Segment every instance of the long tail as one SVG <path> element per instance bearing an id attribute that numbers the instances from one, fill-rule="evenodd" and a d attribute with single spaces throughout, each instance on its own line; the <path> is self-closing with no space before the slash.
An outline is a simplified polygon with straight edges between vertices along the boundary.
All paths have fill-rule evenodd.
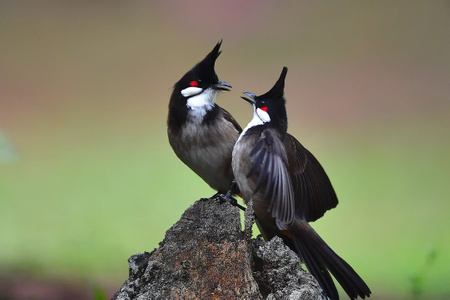
<path id="1" fill-rule="evenodd" d="M 356 299 L 358 296 L 362 298 L 369 297 L 371 293 L 370 289 L 359 275 L 354 271 L 352 267 L 334 252 L 306 221 L 295 220 L 288 230 L 297 251 L 304 261 L 311 274 L 315 277 L 326 294 L 331 299 L 339 299 L 339 295 L 329 272 L 331 272 L 351 299 Z"/>

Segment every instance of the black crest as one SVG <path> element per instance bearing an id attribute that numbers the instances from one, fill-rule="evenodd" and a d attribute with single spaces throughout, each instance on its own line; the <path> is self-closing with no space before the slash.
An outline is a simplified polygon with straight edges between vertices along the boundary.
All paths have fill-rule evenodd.
<path id="1" fill-rule="evenodd" d="M 255 103 L 258 108 L 266 106 L 267 108 L 267 112 L 270 116 L 271 120 L 269 123 L 269 126 L 277 127 L 281 134 L 285 134 L 287 131 L 287 115 L 286 111 L 284 94 L 285 80 L 287 72 L 287 67 L 283 67 L 282 71 L 279 78 L 271 89 L 266 93 L 262 95 L 254 97 Z"/>
<path id="2" fill-rule="evenodd" d="M 287 73 L 287 67 L 283 67 L 282 71 L 279 78 L 271 89 L 266 93 L 262 95 L 255 97 L 255 100 L 275 100 L 284 99 L 284 94 L 285 80 Z"/>
<path id="3" fill-rule="evenodd" d="M 197 64 L 188 72 L 187 72 L 179 82 L 184 85 L 192 80 L 197 80 L 200 87 L 205 88 L 212 84 L 218 83 L 218 77 L 215 71 L 215 63 L 217 59 L 221 53 L 220 48 L 222 43 L 221 39 L 216 45 L 211 52 L 207 54 L 205 58 Z"/>
<path id="4" fill-rule="evenodd" d="M 222 43 L 221 39 L 212 50 L 202 61 L 197 64 L 194 68 L 203 73 L 202 76 L 207 78 L 210 77 L 217 77 L 214 70 L 215 62 L 221 53 L 220 48 Z"/>

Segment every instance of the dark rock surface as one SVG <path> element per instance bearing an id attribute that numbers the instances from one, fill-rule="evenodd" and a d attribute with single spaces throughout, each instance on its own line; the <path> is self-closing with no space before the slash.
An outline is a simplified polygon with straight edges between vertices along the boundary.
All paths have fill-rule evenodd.
<path id="1" fill-rule="evenodd" d="M 129 258 L 129 278 L 112 299 L 118 300 L 133 299 L 284 299 L 318 299 L 322 297 L 320 287 L 312 276 L 301 268 L 300 261 L 296 254 L 283 244 L 281 239 L 276 238 L 267 243 L 259 239 L 251 240 L 251 226 L 253 222 L 251 207 L 246 212 L 245 230 L 242 232 L 239 209 L 227 203 L 221 204 L 214 201 L 198 201 L 185 211 L 180 220 L 166 232 L 165 238 L 153 252 L 134 255 Z"/>

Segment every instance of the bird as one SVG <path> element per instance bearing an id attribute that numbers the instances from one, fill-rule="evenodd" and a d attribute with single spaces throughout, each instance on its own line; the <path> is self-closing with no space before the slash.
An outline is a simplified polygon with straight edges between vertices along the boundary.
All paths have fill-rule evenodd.
<path id="1" fill-rule="evenodd" d="M 170 99 L 168 109 L 167 128 L 168 140 L 177 157 L 208 184 L 212 188 L 218 192 L 211 197 L 201 199 L 210 199 L 226 193 L 230 188 L 233 178 L 231 166 L 232 151 L 242 129 L 238 123 L 229 112 L 215 103 L 218 93 L 222 91 L 229 91 L 232 85 L 219 80 L 215 70 L 215 61 L 221 53 L 220 48 L 223 41 L 219 41 L 212 50 L 206 56 L 175 83 Z M 234 203 L 242 209 L 239 204 Z"/>
<path id="2" fill-rule="evenodd" d="M 243 130 L 234 147 L 232 157 L 232 168 L 237 185 L 246 205 L 252 199 L 256 223 L 265 240 L 269 240 L 276 236 L 281 237 L 286 245 L 298 254 L 310 272 L 317 280 L 327 297 L 331 299 L 339 299 L 339 295 L 330 273 L 330 271 L 351 299 L 370 297 L 371 291 L 364 281 L 347 262 L 335 253 L 309 224 L 321 217 L 329 210 L 337 206 L 338 200 L 329 178 L 316 158 L 295 138 L 287 132 L 288 126 L 284 94 L 284 90 L 287 68 L 283 67 L 280 77 L 268 92 L 260 96 L 247 92 L 242 98 L 253 105 L 253 118 Z"/>

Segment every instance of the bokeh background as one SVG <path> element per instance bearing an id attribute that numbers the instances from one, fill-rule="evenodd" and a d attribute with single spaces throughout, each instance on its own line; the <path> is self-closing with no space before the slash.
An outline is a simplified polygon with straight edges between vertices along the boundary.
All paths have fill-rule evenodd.
<path id="1" fill-rule="evenodd" d="M 169 146 L 166 135 L 167 106 L 173 84 L 223 38 L 223 52 L 215 65 L 219 78 L 233 85 L 233 91 L 219 95 L 218 103 L 230 111 L 243 127 L 252 118 L 251 108 L 239 98 L 242 92 L 264 93 L 273 85 L 284 65 L 289 67 L 286 90 L 290 130 L 321 162 L 329 175 L 340 200 L 339 206 L 313 225 L 330 246 L 353 266 L 372 288 L 373 299 L 424 298 L 445 298 L 450 296 L 449 183 L 450 151 L 450 1 L 346 1 L 338 3 L 325 1 L 192 1 L 37 1 L 1 1 L 0 6 L 0 291 L 0 297 L 35 295 L 50 298 L 65 288 L 88 299 L 103 294 L 110 298 L 128 276 L 127 258 L 136 253 L 153 250 L 163 238 L 165 232 L 196 199 L 212 195 L 213 191 L 177 159 Z"/>

